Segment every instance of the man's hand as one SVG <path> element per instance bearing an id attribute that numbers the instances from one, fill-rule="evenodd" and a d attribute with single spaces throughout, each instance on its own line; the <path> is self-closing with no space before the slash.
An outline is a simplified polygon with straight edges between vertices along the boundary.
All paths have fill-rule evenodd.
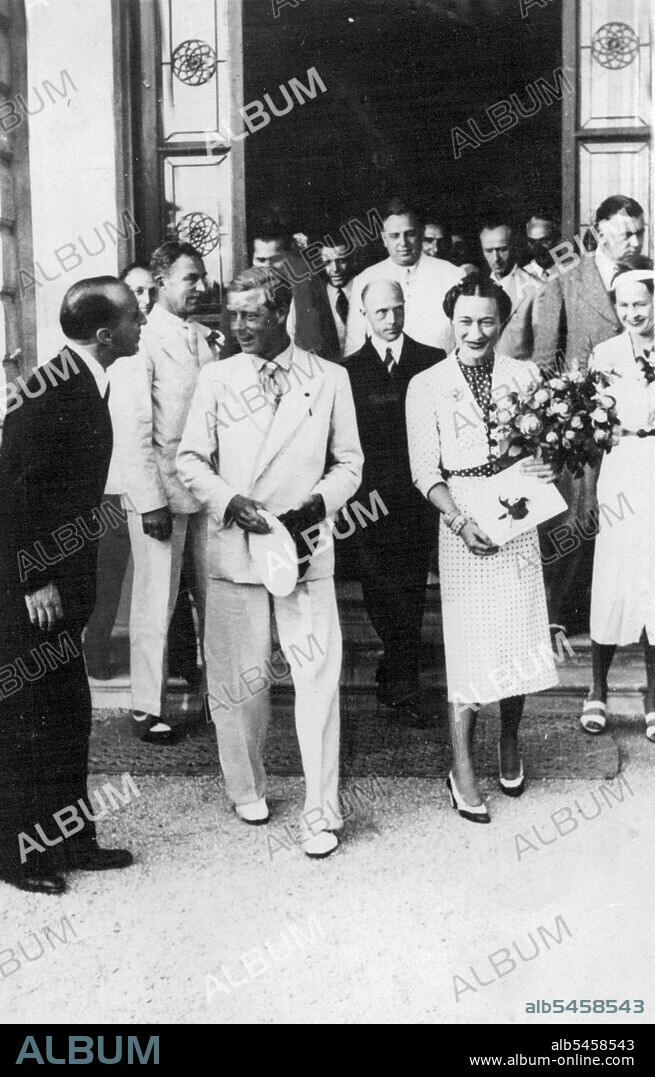
<path id="1" fill-rule="evenodd" d="M 43 587 L 29 595 L 24 596 L 31 623 L 36 624 L 43 630 L 48 630 L 55 627 L 56 621 L 62 620 L 64 615 L 58 588 L 54 583 L 50 582 Z"/>
<path id="2" fill-rule="evenodd" d="M 239 495 L 235 495 L 228 504 L 226 512 L 226 519 L 232 519 L 241 528 L 246 531 L 262 534 L 270 533 L 271 528 L 265 519 L 260 514 L 258 510 L 265 507 L 261 502 Z"/>
<path id="3" fill-rule="evenodd" d="M 164 507 L 142 514 L 142 525 L 144 533 L 148 536 L 164 542 L 169 539 L 171 535 L 173 526 L 173 520 L 172 515 L 168 507 Z"/>

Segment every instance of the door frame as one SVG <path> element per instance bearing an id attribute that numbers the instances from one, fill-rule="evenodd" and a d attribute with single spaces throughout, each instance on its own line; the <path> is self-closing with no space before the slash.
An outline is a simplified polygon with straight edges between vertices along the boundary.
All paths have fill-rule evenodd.
<path id="1" fill-rule="evenodd" d="M 124 208 L 131 209 L 139 227 L 137 235 L 126 240 L 123 261 L 147 259 L 154 248 L 164 241 L 164 178 L 159 166 L 160 154 L 165 150 L 168 156 L 188 156 L 191 147 L 180 142 L 164 146 L 159 125 L 158 101 L 161 93 L 160 78 L 157 61 L 158 49 L 157 0 L 112 0 L 115 16 L 114 48 L 116 92 L 116 139 L 117 189 Z M 242 141 L 219 149 L 229 154 L 232 190 L 230 229 L 232 262 L 235 273 L 247 265 L 245 188 L 245 155 Z M 242 0 L 225 0 L 229 4 L 228 45 L 231 61 L 231 109 L 234 113 L 243 106 L 243 59 Z"/>

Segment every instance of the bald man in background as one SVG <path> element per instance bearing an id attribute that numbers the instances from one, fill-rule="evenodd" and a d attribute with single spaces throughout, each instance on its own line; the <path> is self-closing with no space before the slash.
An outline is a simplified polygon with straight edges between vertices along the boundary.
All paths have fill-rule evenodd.
<path id="1" fill-rule="evenodd" d="M 367 339 L 363 347 L 346 359 L 345 365 L 350 377 L 364 459 L 362 482 L 353 500 L 364 506 L 378 509 L 378 519 L 364 527 L 357 525 L 347 540 L 357 576 L 360 580 L 367 612 L 384 648 L 376 675 L 378 700 L 408 722 L 421 722 L 419 711 L 419 668 L 421 633 L 430 550 L 436 535 L 433 509 L 417 491 L 411 479 L 406 431 L 405 400 L 410 378 L 445 358 L 445 352 L 419 343 L 404 333 L 405 305 L 402 287 L 394 280 L 377 280 L 366 285 L 360 302 L 366 324 Z M 348 512 L 350 521 L 358 519 Z"/>

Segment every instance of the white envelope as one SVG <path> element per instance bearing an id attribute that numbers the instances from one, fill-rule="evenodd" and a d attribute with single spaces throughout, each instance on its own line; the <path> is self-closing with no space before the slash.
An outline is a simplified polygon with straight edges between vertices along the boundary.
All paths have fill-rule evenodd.
<path id="1" fill-rule="evenodd" d="M 567 508 L 566 502 L 553 483 L 547 483 L 524 472 L 520 461 L 505 470 L 486 479 L 476 487 L 474 517 L 477 523 L 497 545 L 502 545 L 538 525 L 558 515 Z"/>

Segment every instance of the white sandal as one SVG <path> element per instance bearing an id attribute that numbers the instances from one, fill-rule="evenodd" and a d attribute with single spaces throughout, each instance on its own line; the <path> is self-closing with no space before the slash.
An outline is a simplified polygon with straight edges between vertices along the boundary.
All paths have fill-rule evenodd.
<path id="1" fill-rule="evenodd" d="M 646 729 L 645 730 L 647 739 L 652 742 L 655 742 L 655 711 L 650 711 L 645 714 Z"/>
<path id="2" fill-rule="evenodd" d="M 601 734 L 605 729 L 607 718 L 606 704 L 597 700 L 585 700 L 583 707 L 583 712 L 580 718 L 581 725 L 587 733 L 595 735 Z M 655 740 L 655 726 L 653 727 L 654 738 Z M 653 714 L 653 719 L 655 724 L 655 714 Z"/>

